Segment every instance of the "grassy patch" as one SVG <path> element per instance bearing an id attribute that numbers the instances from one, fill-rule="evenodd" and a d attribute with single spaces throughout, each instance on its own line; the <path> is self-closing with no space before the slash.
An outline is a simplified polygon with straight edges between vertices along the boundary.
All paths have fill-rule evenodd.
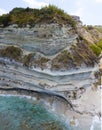
<path id="1" fill-rule="evenodd" d="M 102 49 L 98 46 L 96 44 L 92 44 L 91 47 L 93 51 L 96 55 L 97 56 L 99 56 L 101 53 Z"/>
<path id="2" fill-rule="evenodd" d="M 80 65 L 85 64 L 87 66 L 95 66 L 93 65 L 97 62 L 97 58 L 93 52 L 90 48 L 90 44 L 85 40 L 81 41 L 80 43 L 76 43 L 78 44 L 74 47 L 72 47 L 72 50 L 73 60 L 77 67 L 78 66 L 82 66 Z"/>
<path id="3" fill-rule="evenodd" d="M 98 30 L 98 31 L 102 33 L 102 26 L 94 26 L 94 28 Z"/>
<path id="4" fill-rule="evenodd" d="M 26 66 L 30 66 L 39 67 L 43 69 L 46 67 L 46 63 L 50 60 L 44 57 L 41 57 L 37 58 L 36 55 L 36 53 L 31 53 L 29 54 L 25 56 L 24 55 L 23 61 L 23 65 Z"/>
<path id="5" fill-rule="evenodd" d="M 71 55 L 69 51 L 67 50 L 62 51 L 57 57 L 56 55 L 56 58 L 52 60 L 51 68 L 53 69 L 53 68 L 57 70 L 65 68 L 70 68 L 70 66 L 73 66 L 72 62 L 73 60 Z"/>
<path id="6" fill-rule="evenodd" d="M 0 56 L 5 57 L 7 57 L 13 59 L 17 61 L 21 61 L 22 55 L 23 53 L 21 49 L 17 47 L 11 46 L 9 46 L 1 50 L 0 51 Z"/>
<path id="7" fill-rule="evenodd" d="M 31 61 L 32 61 L 33 57 L 34 57 L 35 53 L 31 53 L 29 54 L 24 56 L 23 61 L 23 65 L 25 66 L 29 66 Z"/>
<path id="8" fill-rule="evenodd" d="M 38 58 L 40 59 L 34 59 L 32 62 L 32 63 L 35 67 L 39 67 L 43 70 L 45 67 L 46 69 L 46 64 L 49 60 L 50 59 L 43 57 Z"/>
<path id="9" fill-rule="evenodd" d="M 97 46 L 101 48 L 102 50 L 102 40 L 101 38 L 97 44 Z"/>
<path id="10" fill-rule="evenodd" d="M 74 46 L 71 47 L 70 51 L 66 50 L 63 51 L 52 60 L 51 69 L 59 70 L 62 69 L 67 69 L 76 68 L 76 69 L 80 67 L 82 65 L 90 66 L 94 66 L 95 63 L 97 63 L 97 58 L 93 52 L 90 48 L 90 45 L 83 40 L 82 42 L 78 43 Z"/>

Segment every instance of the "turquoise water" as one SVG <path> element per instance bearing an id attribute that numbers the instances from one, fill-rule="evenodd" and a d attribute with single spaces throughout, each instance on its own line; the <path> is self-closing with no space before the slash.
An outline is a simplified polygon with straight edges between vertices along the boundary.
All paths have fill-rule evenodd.
<path id="1" fill-rule="evenodd" d="M 49 112 L 49 108 L 44 105 L 46 104 L 36 101 L 37 100 L 28 99 L 23 97 L 7 96 L 0 96 L 0 130 L 73 130 L 68 123 L 64 119 L 50 111 Z"/>

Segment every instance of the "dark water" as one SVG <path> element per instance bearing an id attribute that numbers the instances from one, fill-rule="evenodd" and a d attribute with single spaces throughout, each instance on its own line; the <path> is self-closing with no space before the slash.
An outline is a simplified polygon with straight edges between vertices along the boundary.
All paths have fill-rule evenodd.
<path id="1" fill-rule="evenodd" d="M 7 96 L 0 96 L 0 130 L 73 130 L 70 126 L 67 120 L 67 123 L 66 120 L 60 116 L 56 115 L 54 112 L 50 111 L 48 107 L 46 107 L 44 103 L 39 102 L 35 100 L 30 99 L 23 97 Z"/>

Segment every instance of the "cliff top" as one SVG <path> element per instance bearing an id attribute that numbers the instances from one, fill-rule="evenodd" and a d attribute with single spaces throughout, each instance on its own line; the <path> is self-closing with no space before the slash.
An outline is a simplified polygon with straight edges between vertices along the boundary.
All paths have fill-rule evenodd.
<path id="1" fill-rule="evenodd" d="M 23 27 L 27 25 L 30 25 L 31 27 L 38 23 L 52 23 L 65 24 L 69 24 L 73 27 L 75 27 L 76 22 L 75 21 L 71 16 L 64 12 L 64 10 L 60 9 L 55 6 L 51 5 L 44 7 L 40 9 L 32 9 L 28 7 L 26 8 L 15 8 L 8 13 L 10 14 L 5 14 L 0 17 L 0 25 L 4 27 L 5 27 L 9 25 L 16 24 L 21 27 Z"/>

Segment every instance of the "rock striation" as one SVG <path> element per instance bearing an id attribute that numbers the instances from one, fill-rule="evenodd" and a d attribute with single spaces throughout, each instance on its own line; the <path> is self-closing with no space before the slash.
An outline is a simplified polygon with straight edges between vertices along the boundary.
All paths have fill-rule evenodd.
<path id="1" fill-rule="evenodd" d="M 45 91 L 46 90 L 53 91 L 64 96 L 69 100 L 80 98 L 87 88 L 88 87 L 95 83 L 100 79 L 98 63 L 98 57 L 92 49 L 93 44 L 96 47 L 98 41 L 102 38 L 102 34 L 94 28 L 89 29 L 82 25 L 82 23 L 79 18 L 80 17 L 74 16 L 68 16 L 62 12 L 63 15 L 55 14 L 57 13 L 51 14 L 52 19 L 47 16 L 48 14 L 45 13 L 46 17 L 41 17 L 42 13 L 40 11 L 38 22 L 31 26 L 30 21 L 25 23 L 20 24 L 20 19 L 19 21 L 14 21 L 15 16 L 17 20 L 18 20 L 16 16 L 16 11 L 15 15 L 11 13 L 9 14 L 13 20 L 10 20 L 8 24 L 4 26 L 0 26 L 0 86 L 3 88 L 7 87 L 8 88 L 18 88 L 36 90 L 41 90 Z M 31 11 L 26 10 L 26 15 L 28 15 L 28 11 L 32 15 Z M 36 15 L 36 21 L 38 18 Z M 46 21 L 46 18 L 50 18 Z M 17 11 L 19 10 L 12 10 Z M 101 47 L 100 50 L 101 52 Z"/>

